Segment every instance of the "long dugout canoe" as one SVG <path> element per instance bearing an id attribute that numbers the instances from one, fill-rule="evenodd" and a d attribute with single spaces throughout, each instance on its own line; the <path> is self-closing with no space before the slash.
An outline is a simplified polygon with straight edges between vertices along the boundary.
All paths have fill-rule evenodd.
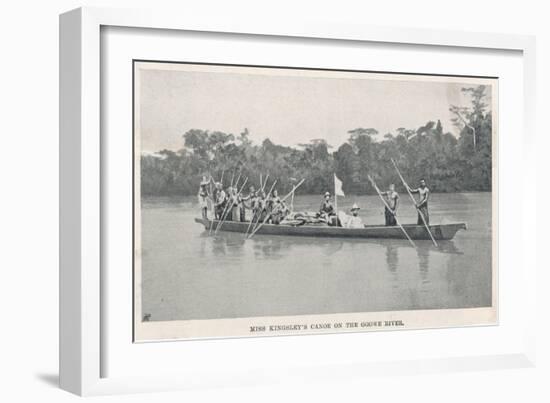
<path id="1" fill-rule="evenodd" d="M 354 238 L 402 239 L 406 239 L 405 236 L 399 226 L 364 225 L 364 228 L 347 228 L 319 225 L 307 225 L 296 226 L 281 224 L 264 224 L 256 234 L 271 235 L 296 236 L 327 237 Z M 451 240 L 460 229 L 467 229 L 466 223 L 447 223 L 449 224 L 430 225 L 430 230 L 436 240 Z M 426 229 L 423 225 L 410 224 L 403 227 L 412 240 L 429 240 L 431 239 Z M 224 221 L 220 230 L 225 231 L 241 233 L 245 233 L 250 223 L 248 222 Z M 195 218 L 195 222 L 203 224 L 206 230 L 209 230 L 212 224 L 214 231 L 218 224 L 218 220 L 207 220 L 200 218 Z"/>

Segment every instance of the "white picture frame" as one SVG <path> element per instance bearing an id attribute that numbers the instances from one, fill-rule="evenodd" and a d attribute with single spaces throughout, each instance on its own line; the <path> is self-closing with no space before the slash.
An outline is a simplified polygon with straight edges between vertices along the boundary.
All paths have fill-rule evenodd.
<path id="1" fill-rule="evenodd" d="M 336 39 L 342 41 L 377 42 L 381 44 L 397 44 L 476 49 L 480 52 L 492 50 L 520 51 L 523 62 L 523 158 L 521 162 L 525 180 L 521 188 L 535 189 L 535 158 L 528 158 L 535 151 L 535 40 L 531 36 L 377 27 L 310 21 L 303 22 L 237 19 L 219 20 L 201 19 L 194 16 L 147 10 L 121 10 L 98 8 L 81 8 L 61 15 L 60 20 L 60 363 L 60 384 L 63 389 L 81 395 L 123 393 L 231 385 L 246 385 L 284 379 L 326 379 L 384 373 L 393 374 L 533 366 L 535 358 L 535 298 L 536 280 L 535 243 L 520 243 L 524 281 L 521 285 L 526 307 L 525 322 L 519 324 L 525 335 L 524 343 L 501 354 L 481 354 L 455 357 L 441 356 L 411 360 L 394 360 L 383 363 L 359 361 L 352 363 L 338 364 L 320 359 L 305 358 L 304 367 L 268 367 L 262 374 L 246 372 L 246 367 L 240 368 L 242 372 L 232 374 L 229 368 L 202 372 L 200 377 L 173 374 L 141 377 L 127 376 L 104 376 L 102 358 L 107 353 L 101 329 L 103 316 L 108 315 L 107 306 L 103 302 L 101 272 L 102 259 L 101 206 L 103 179 L 109 172 L 104 172 L 101 137 L 101 28 L 108 26 L 254 35 L 269 37 Z M 523 220 L 522 232 L 535 232 L 533 220 Z M 222 343 L 215 348 L 228 350 L 230 345 Z M 194 357 L 180 366 L 193 366 Z M 524 205 L 519 214 L 530 214 Z M 256 353 L 265 347 L 255 345 Z M 499 230 L 508 231 L 503 224 Z"/>

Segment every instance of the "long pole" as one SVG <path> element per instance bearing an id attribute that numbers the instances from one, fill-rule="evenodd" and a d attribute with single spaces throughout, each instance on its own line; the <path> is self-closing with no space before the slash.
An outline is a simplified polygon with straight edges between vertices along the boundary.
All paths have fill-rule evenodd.
<path id="1" fill-rule="evenodd" d="M 246 238 L 250 230 L 251 226 L 254 226 L 254 228 L 259 220 L 260 214 L 257 214 L 257 217 L 252 216 L 252 217 L 245 233 L 245 236 Z M 268 177 L 270 175 L 267 175 L 265 183 L 261 187 L 261 189 L 257 192 L 259 193 L 262 191 L 267 183 Z M 272 186 L 271 191 L 277 182 L 277 179 Z"/>
<path id="2" fill-rule="evenodd" d="M 474 151 L 476 147 L 476 131 L 474 127 L 468 124 L 464 118 L 460 113 L 459 111 L 455 110 L 454 113 L 458 116 L 465 126 L 469 128 L 472 132 L 473 136 L 473 141 Z"/>
<path id="3" fill-rule="evenodd" d="M 294 210 L 294 193 L 292 193 L 291 200 L 291 209 L 290 209 L 292 213 Z M 297 181 L 296 180 L 295 178 L 290 178 L 291 183 L 293 184 Z"/>
<path id="4" fill-rule="evenodd" d="M 227 215 L 227 213 L 229 210 L 230 209 L 226 209 L 225 215 L 224 215 L 216 228 L 215 232 L 215 236 L 223 224 Z M 248 178 L 246 178 L 241 187 L 239 191 L 236 196 L 237 197 L 240 195 L 246 184 L 248 180 Z M 233 200 L 232 203 L 230 204 L 233 204 Z M 228 204 L 229 206 L 229 203 Z"/>
<path id="5" fill-rule="evenodd" d="M 263 186 L 261 183 L 261 190 L 262 192 L 265 188 L 265 187 L 267 184 L 269 178 L 269 174 L 267 174 L 265 179 L 265 183 L 264 181 Z M 276 180 L 275 182 L 277 182 Z"/>
<path id="6" fill-rule="evenodd" d="M 257 216 L 258 217 L 252 217 L 245 233 L 245 238 L 247 237 L 251 227 L 255 221 L 256 223 L 260 220 L 259 219 L 261 212 L 258 211 Z M 255 227 L 255 224 L 254 225 Z"/>
<path id="7" fill-rule="evenodd" d="M 225 217 L 227 209 L 229 204 L 228 201 L 229 199 L 226 195 L 226 205 L 224 206 L 224 210 L 222 211 L 222 215 L 221 215 L 219 220 L 220 220 L 223 218 L 221 217 Z M 211 235 L 214 224 L 213 220 L 209 230 L 209 235 Z M 219 221 L 218 222 L 216 226 L 216 230 L 219 225 Z M 220 191 L 223 191 L 223 187 L 222 190 Z"/>
<path id="8" fill-rule="evenodd" d="M 216 213 L 216 200 L 214 196 L 214 192 L 212 192 L 212 217 L 210 224 L 209 232 L 209 236 L 211 235 L 213 226 L 214 226 L 214 222 Z M 222 189 L 223 187 L 223 182 L 224 170 L 222 170 L 222 173 L 220 178 L 220 182 L 222 185 Z M 211 179 L 213 180 L 212 176 Z"/>
<path id="9" fill-rule="evenodd" d="M 218 222 L 216 226 L 215 235 L 217 232 L 217 230 L 223 220 L 227 214 L 228 210 L 229 203 L 226 201 L 226 204 Z M 209 235 L 211 235 L 211 234 L 213 223 L 210 228 Z M 234 180 L 234 177 L 232 177 L 231 182 Z M 227 196 L 227 200 L 229 199 L 228 194 Z M 223 189 L 223 182 L 222 184 L 222 191 Z M 231 184 L 230 188 L 232 188 L 232 183 Z M 222 172 L 222 178 L 223 176 L 223 170 Z"/>
<path id="10" fill-rule="evenodd" d="M 274 213 L 272 211 L 270 214 L 266 216 L 262 223 L 256 227 L 252 233 L 250 234 L 248 238 L 250 238 L 266 223 L 270 216 L 270 215 Z M 281 204 L 290 196 L 294 193 L 297 188 L 306 180 L 302 179 L 298 184 L 294 186 L 290 193 L 289 193 L 282 199 L 281 200 Z M 280 205 L 276 207 L 280 209 Z"/>
<path id="11" fill-rule="evenodd" d="M 213 197 L 213 215 L 212 219 L 210 223 L 209 234 L 210 237 L 213 229 L 216 212 L 215 210 L 216 208 L 216 201 Z M 224 177 L 225 169 L 222 169 L 222 171 L 219 184 L 220 182 L 223 191 L 223 181 Z M 222 214 L 225 213 L 225 208 L 223 212 Z M 212 195 L 213 196 L 214 196 L 213 192 Z"/>
<path id="12" fill-rule="evenodd" d="M 370 176 L 371 175 L 367 175 L 368 178 L 371 183 L 377 192 L 380 198 L 388 210 L 391 212 L 392 210 L 389 206 L 386 201 L 383 197 L 379 189 L 374 181 Z M 396 222 L 403 232 L 413 247 L 417 247 L 416 246 L 405 230 L 403 226 L 397 221 L 397 218 L 395 214 L 394 215 Z"/>
<path id="13" fill-rule="evenodd" d="M 337 202 L 336 185 L 336 178 L 335 174 L 333 175 L 334 187 L 335 203 L 336 217 L 338 217 L 338 206 Z"/>
<path id="14" fill-rule="evenodd" d="M 438 245 L 428 225 L 424 215 L 420 209 L 416 206 L 416 202 L 414 197 L 410 191 L 410 189 L 407 183 L 400 172 L 399 168 L 393 159 L 393 158 L 391 160 L 400 178 L 416 208 L 417 211 L 421 218 L 428 233 L 429 234 L 432 241 L 435 246 L 438 247 Z"/>
<path id="15" fill-rule="evenodd" d="M 235 175 L 235 170 L 233 170 L 232 176 L 231 178 L 230 187 L 233 187 L 233 183 Z"/>
<path id="16" fill-rule="evenodd" d="M 241 176 L 241 172 L 239 172 L 239 174 L 235 183 L 234 186 L 235 187 L 237 188 L 238 186 L 239 181 Z"/>
<path id="17" fill-rule="evenodd" d="M 254 222 L 258 223 L 256 222 L 259 220 L 260 214 L 257 214 L 257 218 L 253 215 L 250 220 L 249 224 L 245 233 L 245 236 L 246 238 L 250 230 L 251 226 L 255 226 Z M 270 175 L 267 175 L 265 183 L 263 185 L 260 180 L 260 189 L 258 190 L 258 194 L 262 191 L 267 183 L 268 177 Z M 275 181 L 273 185 L 274 186 L 277 181 Z"/>
<path id="18" fill-rule="evenodd" d="M 214 204 L 215 204 L 213 188 L 212 183 L 214 181 L 212 175 L 210 174 L 209 186 L 210 190 L 210 197 L 209 197 L 211 209 L 212 209 L 212 218 L 210 221 L 210 226 L 212 226 L 214 218 L 215 218 L 215 208 Z"/>
<path id="19" fill-rule="evenodd" d="M 275 180 L 271 187 L 269 191 L 266 195 L 266 198 L 271 194 L 274 188 L 278 181 L 279 180 Z M 255 224 L 254 223 L 253 232 L 254 232 L 259 223 L 261 211 L 260 214 L 259 214 Z M 264 188 L 267 183 L 267 178 L 265 183 L 264 184 Z M 263 192 L 263 187 L 262 190 Z M 247 232 L 248 234 L 248 229 Z"/>

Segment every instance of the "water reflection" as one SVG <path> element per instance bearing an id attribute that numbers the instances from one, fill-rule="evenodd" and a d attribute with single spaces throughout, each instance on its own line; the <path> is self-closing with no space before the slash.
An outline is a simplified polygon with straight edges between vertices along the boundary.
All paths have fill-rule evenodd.
<path id="1" fill-rule="evenodd" d="M 447 241 L 439 241 L 438 244 L 437 251 L 448 254 L 457 254 L 462 255 L 463 251 L 458 248 L 455 244 L 453 240 L 449 240 Z"/>
<path id="2" fill-rule="evenodd" d="M 341 239 L 335 238 L 295 237 L 273 236 L 260 236 L 250 240 L 253 244 L 253 249 L 268 252 L 264 257 L 278 256 L 278 253 L 272 253 L 275 252 L 283 252 L 284 254 L 291 253 L 297 249 L 303 250 L 305 248 L 314 247 L 316 251 L 320 251 L 323 256 L 331 256 L 341 250 L 344 243 Z"/>
<path id="3" fill-rule="evenodd" d="M 453 294 L 461 296 L 465 293 L 464 276 L 450 270 L 440 271 L 452 267 L 462 259 L 463 251 L 452 241 L 440 241 L 437 247 L 430 241 L 420 240 L 415 242 L 414 248 L 407 240 L 377 239 L 354 239 L 315 237 L 298 237 L 259 235 L 247 240 L 243 234 L 221 231 L 215 235 L 209 235 L 208 231 L 203 231 L 200 235 L 200 256 L 212 261 L 223 262 L 224 271 L 230 272 L 229 266 L 236 265 L 246 272 L 248 277 L 265 276 L 268 267 L 272 275 L 276 273 L 281 276 L 289 269 L 304 269 L 308 265 L 317 267 L 321 289 L 332 286 L 363 296 L 358 301 L 367 304 L 374 294 L 372 287 L 386 287 L 386 299 L 399 301 L 402 297 L 410 309 L 420 309 L 432 305 L 438 288 L 442 286 Z M 260 264 L 245 265 L 246 259 L 267 262 Z M 275 281 L 287 281 L 282 277 L 278 277 Z M 329 278 L 338 282 L 331 285 Z M 292 273 L 302 273 L 302 270 L 297 270 Z M 273 265 L 266 265 L 269 260 Z"/>
<path id="4" fill-rule="evenodd" d="M 283 247 L 283 242 L 279 239 L 271 237 L 266 237 L 259 240 L 258 239 L 251 240 L 253 246 L 254 254 L 256 258 L 280 259 L 285 256 L 285 252 L 290 252 L 290 244 L 286 243 Z"/>
<path id="5" fill-rule="evenodd" d="M 398 277 L 398 272 L 397 272 L 399 261 L 398 252 L 398 248 L 392 243 L 388 243 L 386 246 L 386 259 L 387 267 L 392 279 L 392 288 L 395 289 L 399 288 Z"/>
<path id="6" fill-rule="evenodd" d="M 212 247 L 212 251 L 215 256 L 224 256 L 226 253 L 226 245 L 227 243 L 225 239 L 216 237 L 212 237 L 211 240 Z"/>
<path id="7" fill-rule="evenodd" d="M 416 249 L 420 270 L 425 272 L 429 266 L 429 254 L 433 251 L 444 254 L 464 254 L 452 241 L 440 241 L 437 248 L 429 241 L 416 241 L 414 247 L 404 240 L 382 239 L 357 239 L 343 238 L 291 236 L 278 236 L 262 235 L 247 239 L 242 233 L 222 232 L 211 236 L 208 231 L 203 231 L 199 236 L 201 240 L 201 256 L 203 255 L 207 240 L 211 241 L 212 249 L 216 255 L 231 253 L 235 253 L 243 249 L 247 243 L 251 243 L 253 251 L 257 257 L 270 258 L 280 258 L 284 254 L 292 252 L 297 247 L 306 247 L 311 246 L 317 248 L 324 256 L 330 256 L 341 251 L 344 245 L 349 245 L 352 249 L 367 245 L 378 245 L 386 249 L 386 261 L 389 271 L 396 272 L 398 264 L 398 249 Z"/>
<path id="8" fill-rule="evenodd" d="M 250 256 L 257 260 L 282 261 L 286 266 L 288 258 L 300 265 L 314 256 L 325 257 L 317 263 L 331 271 L 343 270 L 340 261 L 357 255 L 365 271 L 376 271 L 376 261 L 380 262 L 380 268 L 384 268 L 388 274 L 388 284 L 395 293 L 406 284 L 410 285 L 412 280 L 416 285 L 408 290 L 411 303 L 415 306 L 423 306 L 422 302 L 432 293 L 433 281 L 429 270 L 453 265 L 448 261 L 451 255 L 460 256 L 464 254 L 453 241 L 439 241 L 437 248 L 429 241 L 415 241 L 415 247 L 405 240 L 377 239 L 353 239 L 310 237 L 269 236 L 264 234 L 247 240 L 242 233 L 221 232 L 214 236 L 209 236 L 206 230 L 201 235 L 201 256 L 208 255 L 205 249 L 210 245 L 213 257 L 238 259 Z M 449 282 L 455 282 L 453 274 L 447 271 L 446 275 Z M 464 285 L 459 285 L 453 292 L 460 293 Z M 377 249 L 383 253 L 379 259 Z"/>
<path id="9" fill-rule="evenodd" d="M 416 252 L 418 260 L 418 265 L 420 278 L 422 286 L 421 292 L 426 292 L 427 286 L 430 282 L 429 277 L 430 250 L 430 248 L 417 247 Z"/>

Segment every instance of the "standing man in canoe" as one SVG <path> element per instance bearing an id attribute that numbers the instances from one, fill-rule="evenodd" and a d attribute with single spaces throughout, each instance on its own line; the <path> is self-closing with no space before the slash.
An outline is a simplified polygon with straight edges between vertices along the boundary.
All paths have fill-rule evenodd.
<path id="1" fill-rule="evenodd" d="M 262 223 L 264 220 L 267 215 L 267 197 L 265 192 L 262 188 L 258 191 L 258 195 L 256 205 L 256 214 L 257 218 L 256 222 Z"/>
<path id="2" fill-rule="evenodd" d="M 288 212 L 288 209 L 285 203 L 280 198 L 276 189 L 272 191 L 271 204 L 271 223 L 275 224 L 279 224 L 284 218 Z"/>
<path id="3" fill-rule="evenodd" d="M 429 220 L 428 203 L 430 192 L 429 188 L 427 187 L 424 179 L 420 179 L 420 186 L 415 189 L 408 188 L 411 193 L 419 193 L 419 202 L 415 204 L 418 211 L 418 216 L 417 225 L 424 225 L 424 221 L 422 219 L 422 215 L 423 215 L 427 225 L 429 225 Z"/>
<path id="4" fill-rule="evenodd" d="M 239 221 L 240 219 L 240 207 L 239 209 L 240 199 L 237 187 L 233 186 L 229 195 L 229 199 L 231 204 L 228 206 L 227 221 Z"/>
<path id="5" fill-rule="evenodd" d="M 381 193 L 381 195 L 386 197 L 387 204 L 390 208 L 386 207 L 384 208 L 385 220 L 385 226 L 393 226 L 397 225 L 396 214 L 399 201 L 399 196 L 395 189 L 395 185 L 392 183 L 387 191 Z"/>
<path id="6" fill-rule="evenodd" d="M 278 193 L 276 189 L 273 189 L 270 194 L 267 195 L 265 203 L 265 208 L 266 214 L 268 217 L 267 222 L 268 224 L 272 222 L 273 218 L 273 214 L 275 207 L 279 200 Z"/>
<path id="7" fill-rule="evenodd" d="M 206 175 L 203 175 L 200 183 L 198 195 L 199 206 L 201 210 L 202 216 L 203 219 L 207 220 L 208 202 L 209 195 L 208 190 L 208 186 L 210 182 Z"/>
<path id="8" fill-rule="evenodd" d="M 225 217 L 220 217 L 220 219 L 223 219 L 227 221 L 231 221 L 232 219 L 233 195 L 233 188 L 234 187 L 230 186 L 226 188 L 226 201 L 225 212 L 222 214 L 225 214 Z"/>
<path id="9" fill-rule="evenodd" d="M 259 188 L 254 194 L 251 200 L 250 205 L 252 212 L 252 214 L 251 221 L 255 222 L 258 221 L 261 212 L 261 208 L 262 202 L 261 195 L 263 191 Z"/>
<path id="10" fill-rule="evenodd" d="M 250 186 L 249 189 L 249 193 L 246 197 L 241 197 L 241 202 L 240 219 L 241 223 L 246 221 L 246 209 L 250 209 L 253 213 L 254 211 L 255 204 L 256 198 L 256 192 L 254 186 Z M 246 202 L 248 202 L 248 206 L 247 204 Z"/>
<path id="11" fill-rule="evenodd" d="M 216 184 L 215 208 L 215 215 L 216 219 L 220 220 L 222 217 L 225 207 L 227 201 L 227 197 L 222 185 L 219 181 Z"/>

